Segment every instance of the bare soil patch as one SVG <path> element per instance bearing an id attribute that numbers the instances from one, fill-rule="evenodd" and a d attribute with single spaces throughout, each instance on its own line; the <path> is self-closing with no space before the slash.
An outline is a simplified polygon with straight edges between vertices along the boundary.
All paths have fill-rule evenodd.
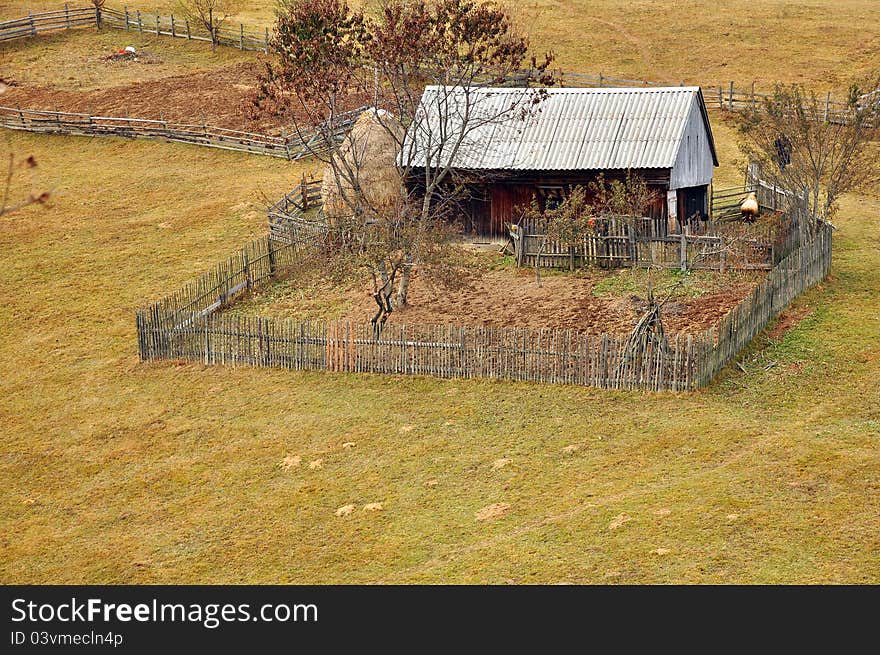
<path id="1" fill-rule="evenodd" d="M 410 286 L 408 307 L 394 311 L 388 319 L 389 324 L 424 325 L 465 325 L 570 329 L 590 333 L 627 334 L 647 307 L 647 271 L 617 270 L 613 271 L 587 270 L 570 273 L 545 272 L 539 287 L 532 271 L 504 264 L 496 254 L 475 255 L 475 264 L 461 288 L 436 283 L 416 273 Z M 371 282 L 364 280 L 343 284 L 302 272 L 238 302 L 228 312 L 300 320 L 349 320 L 360 323 L 367 322 L 376 311 Z M 756 274 L 693 272 L 664 308 L 664 325 L 668 332 L 698 332 L 715 324 L 748 294 L 761 278 Z M 668 288 L 678 280 L 678 272 L 653 272 L 655 297 L 664 298 Z"/>
<path id="2" fill-rule="evenodd" d="M 210 125 L 256 132 L 275 133 L 281 130 L 277 119 L 264 117 L 254 118 L 249 115 L 249 99 L 256 88 L 259 63 L 237 63 L 213 70 L 137 82 L 115 87 L 89 90 L 72 90 L 32 85 L 25 83 L 9 88 L 4 95 L 4 104 L 34 109 L 55 110 L 111 116 L 130 116 L 139 118 L 160 119 L 181 123 L 200 122 L 203 118 Z M 108 62 L 107 66 L 132 66 L 145 65 L 138 62 Z"/>
<path id="3" fill-rule="evenodd" d="M 813 313 L 814 307 L 805 306 L 796 308 L 790 307 L 784 310 L 779 316 L 771 329 L 767 333 L 768 338 L 775 341 L 780 339 L 799 322 Z"/>
<path id="4" fill-rule="evenodd" d="M 290 132 L 291 121 L 268 115 L 258 115 L 253 110 L 253 101 L 262 67 L 260 61 L 238 63 L 215 69 L 135 82 L 113 87 L 84 90 L 74 90 L 22 82 L 8 88 L 3 99 L 3 105 L 33 109 L 54 110 L 118 117 L 127 116 L 181 123 L 200 123 L 203 119 L 208 125 L 278 136 L 285 125 Z M 106 61 L 105 66 L 113 68 L 151 66 L 141 61 Z M 351 108 L 358 103 L 356 98 Z"/>
<path id="5" fill-rule="evenodd" d="M 475 518 L 480 521 L 486 521 L 502 517 L 506 515 L 510 508 L 510 504 L 502 502 L 489 505 L 479 510 L 475 514 Z"/>

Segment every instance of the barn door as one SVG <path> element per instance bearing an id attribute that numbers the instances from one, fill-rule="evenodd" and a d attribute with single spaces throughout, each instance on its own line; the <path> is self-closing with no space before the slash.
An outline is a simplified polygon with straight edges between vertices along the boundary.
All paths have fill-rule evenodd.
<path id="1" fill-rule="evenodd" d="M 490 205 L 488 192 L 485 187 L 476 187 L 471 190 L 469 198 L 466 205 L 466 210 L 468 222 L 465 226 L 466 233 L 480 235 L 485 235 L 489 234 L 491 226 Z"/>
<path id="2" fill-rule="evenodd" d="M 517 223 L 521 216 L 523 211 L 531 202 L 533 195 L 533 188 L 525 185 L 499 185 L 491 186 L 490 195 L 490 213 L 491 217 L 488 236 L 494 237 L 507 235 L 505 224 Z"/>

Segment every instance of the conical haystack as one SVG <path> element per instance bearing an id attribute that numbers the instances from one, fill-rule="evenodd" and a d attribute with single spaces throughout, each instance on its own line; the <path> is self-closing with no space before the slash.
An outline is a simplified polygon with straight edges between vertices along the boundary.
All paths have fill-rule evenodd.
<path id="1" fill-rule="evenodd" d="M 399 143 L 403 135 L 403 127 L 389 112 L 370 108 L 362 113 L 334 156 L 339 174 L 334 174 L 333 166 L 328 164 L 325 168 L 321 190 L 324 212 L 330 222 L 337 218 L 352 216 L 354 212 L 351 203 L 353 199 L 357 202 L 357 194 L 353 190 L 353 177 L 357 181 L 363 200 L 359 203 L 365 213 L 374 210 L 378 212 L 393 211 L 399 207 L 403 198 L 402 182 L 399 170 L 396 165 Z"/>

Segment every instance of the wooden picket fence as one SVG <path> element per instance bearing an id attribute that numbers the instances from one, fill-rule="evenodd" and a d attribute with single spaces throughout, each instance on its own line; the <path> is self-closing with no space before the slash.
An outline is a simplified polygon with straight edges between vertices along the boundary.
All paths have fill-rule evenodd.
<path id="1" fill-rule="evenodd" d="M 799 295 L 825 278 L 829 274 L 832 257 L 832 228 L 823 223 L 813 239 L 795 250 L 776 265 L 761 284 L 757 286 L 751 294 L 721 319 L 719 323 L 702 333 L 698 340 L 698 369 L 696 373 L 696 387 L 704 386 L 742 350 L 764 327 Z"/>
<path id="2" fill-rule="evenodd" d="M 701 226 L 702 233 L 692 233 L 687 225 L 680 233 L 670 234 L 657 229 L 658 222 L 650 218 L 628 217 L 612 217 L 597 220 L 595 231 L 585 235 L 574 244 L 566 245 L 554 240 L 546 239 L 540 226 L 530 222 L 522 221 L 510 229 L 516 263 L 520 266 L 572 269 L 591 266 L 605 268 L 636 267 L 652 267 L 712 270 L 770 270 L 775 260 L 775 249 L 778 237 L 771 231 L 756 225 L 745 230 L 744 226 L 719 224 L 709 221 Z"/>
<path id="3" fill-rule="evenodd" d="M 183 143 L 269 156 L 290 160 L 295 160 L 325 152 L 327 140 L 316 130 L 304 135 L 285 134 L 279 137 L 194 123 L 176 123 L 160 120 L 125 117 L 110 117 L 68 112 L 16 108 L 0 106 L 0 127 L 30 132 L 85 136 L 108 136 L 135 139 L 144 139 Z M 350 130 L 363 108 L 339 115 L 336 120 L 333 129 L 334 140 L 339 143 Z"/>
<path id="4" fill-rule="evenodd" d="M 828 275 L 831 259 L 831 229 L 824 225 L 817 237 L 782 260 L 759 286 L 715 327 L 698 334 L 678 334 L 661 343 L 647 343 L 634 349 L 627 335 L 592 335 L 571 330 L 504 327 L 417 325 L 387 325 L 377 338 L 370 323 L 338 322 L 306 322 L 218 313 L 240 296 L 268 284 L 301 257 L 315 256 L 315 250 L 265 237 L 256 240 L 185 287 L 138 311 L 136 318 L 140 360 L 145 361 L 176 360 L 236 366 L 277 367 L 286 369 L 429 375 L 447 378 L 479 378 L 576 384 L 605 388 L 685 391 L 702 387 L 796 296 Z"/>

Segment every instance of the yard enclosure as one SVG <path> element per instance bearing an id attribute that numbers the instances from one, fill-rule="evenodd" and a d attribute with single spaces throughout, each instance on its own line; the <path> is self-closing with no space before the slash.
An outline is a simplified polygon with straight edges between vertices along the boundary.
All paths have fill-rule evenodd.
<path id="1" fill-rule="evenodd" d="M 715 327 L 697 335 L 677 335 L 670 340 L 634 348 L 623 335 L 588 335 L 570 330 L 390 325 L 377 337 L 371 324 L 306 322 L 217 314 L 218 310 L 245 292 L 272 281 L 279 269 L 312 252 L 293 242 L 279 242 L 268 236 L 255 241 L 186 287 L 137 312 L 139 356 L 144 361 L 171 359 L 217 364 L 261 366 L 295 369 L 431 375 L 456 378 L 486 378 L 579 384 L 614 389 L 689 390 L 702 387 L 797 295 L 826 277 L 831 263 L 831 229 L 825 225 L 816 239 L 798 248 L 775 266 L 766 280 Z"/>
<path id="2" fill-rule="evenodd" d="M 598 219 L 593 233 L 584 235 L 576 244 L 566 245 L 545 238 L 543 227 L 523 218 L 509 228 L 518 265 L 571 268 L 593 265 L 608 268 L 632 266 L 690 269 L 730 270 L 768 270 L 799 246 L 801 237 L 800 225 L 809 223 L 806 213 L 807 197 L 797 197 L 763 180 L 757 163 L 751 163 L 747 169 L 743 186 L 712 190 L 710 214 L 703 220 L 679 222 L 669 230 L 665 221 L 649 217 L 613 217 Z M 753 191 L 764 216 L 751 226 L 738 221 L 741 200 Z"/>

